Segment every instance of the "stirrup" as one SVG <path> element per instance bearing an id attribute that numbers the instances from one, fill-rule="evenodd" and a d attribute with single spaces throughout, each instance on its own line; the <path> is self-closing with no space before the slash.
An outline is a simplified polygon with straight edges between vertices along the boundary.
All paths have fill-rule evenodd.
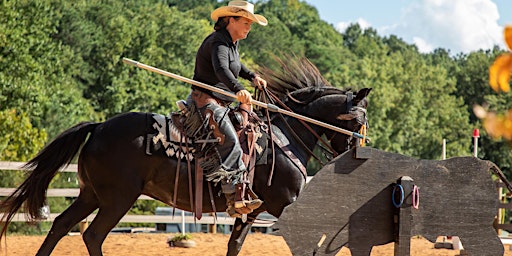
<path id="1" fill-rule="evenodd" d="M 227 205 L 226 212 L 230 217 L 237 218 L 242 218 L 244 214 L 245 215 L 252 213 L 254 209 L 258 208 L 264 202 L 259 199 L 256 199 L 252 200 L 244 200 L 239 202 L 235 202 L 230 200 L 228 200 Z"/>
<path id="2" fill-rule="evenodd" d="M 234 204 L 234 208 L 236 209 L 247 208 L 251 210 L 251 211 L 258 208 L 262 205 L 263 201 L 259 199 L 253 199 L 251 200 L 246 200 L 236 201 Z"/>
<path id="3" fill-rule="evenodd" d="M 245 202 L 247 208 L 252 209 L 250 210 L 254 210 L 260 207 L 263 203 L 263 201 L 259 199 L 255 199 Z"/>
<path id="4" fill-rule="evenodd" d="M 241 212 L 239 209 L 246 209 L 250 212 L 249 213 L 256 209 L 262 205 L 263 201 L 259 199 L 258 198 L 250 188 L 245 183 L 235 184 L 235 197 L 234 208 L 240 212 Z"/>

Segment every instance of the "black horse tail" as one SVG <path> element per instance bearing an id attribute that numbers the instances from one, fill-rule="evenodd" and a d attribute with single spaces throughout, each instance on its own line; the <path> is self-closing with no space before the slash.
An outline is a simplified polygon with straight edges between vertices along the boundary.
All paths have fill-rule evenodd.
<path id="1" fill-rule="evenodd" d="M 80 149 L 81 145 L 85 142 L 87 137 L 100 123 L 82 122 L 63 132 L 59 135 L 35 157 L 23 166 L 24 169 L 32 170 L 25 181 L 7 198 L 0 202 L 0 210 L 3 214 L 0 220 L 4 224 L 0 233 L 0 239 L 6 233 L 8 225 L 18 210 L 19 210 L 25 202 L 24 211 L 30 219 L 41 219 L 42 215 L 40 210 L 46 202 L 46 193 L 52 179 L 61 168 L 70 164 L 74 157 Z"/>

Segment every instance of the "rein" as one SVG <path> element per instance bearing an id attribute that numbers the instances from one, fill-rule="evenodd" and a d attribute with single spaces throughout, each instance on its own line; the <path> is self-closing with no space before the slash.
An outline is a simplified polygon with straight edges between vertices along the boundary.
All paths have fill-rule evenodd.
<path id="1" fill-rule="evenodd" d="M 332 146 L 328 143 L 312 129 L 310 125 L 309 125 L 304 121 L 300 119 L 297 120 L 314 135 L 317 139 L 320 142 L 326 147 L 330 150 L 330 154 L 335 157 L 339 154 L 332 148 Z M 304 143 L 302 139 L 295 132 L 284 119 L 283 115 L 279 115 L 283 120 L 294 136 L 301 144 L 315 159 L 321 163 L 323 163 Z M 265 88 L 264 92 L 268 95 L 280 105 L 285 109 L 291 112 L 293 112 L 290 108 L 283 103 L 279 98 L 267 90 Z"/>
<path id="2" fill-rule="evenodd" d="M 318 157 L 306 146 L 304 142 L 296 132 L 291 127 L 280 113 L 280 117 L 284 122 L 289 131 L 293 134 L 292 135 L 309 154 L 320 163 L 324 164 L 322 160 Z M 330 152 L 323 147 L 321 148 L 334 156 L 338 156 L 336 152 L 329 143 L 328 143 L 315 132 L 307 123 L 300 119 L 299 120 L 302 125 L 306 128 L 316 137 L 318 141 L 322 142 L 325 146 L 329 148 Z M 276 96 L 270 92 L 265 88 L 263 88 L 263 96 L 267 99 L 273 103 L 277 102 L 282 107 L 291 112 L 293 111 L 287 106 Z M 297 166 L 304 174 L 305 170 L 305 166 L 299 161 L 294 157 L 290 156 L 288 150 L 285 153 Z M 274 165 L 272 165 L 268 181 L 268 185 L 270 187 L 274 169 Z M 275 142 L 274 137 L 270 128 L 270 132 L 272 147 L 272 153 L 275 149 L 274 142 Z M 269 125 L 271 128 L 270 118 L 268 108 L 266 114 Z M 274 161 L 275 154 L 273 154 L 273 159 Z M 282 148 L 282 145 L 279 146 Z"/>
<path id="3" fill-rule="evenodd" d="M 311 128 L 307 123 L 300 119 L 298 119 L 302 125 L 312 133 L 316 137 L 318 142 L 320 142 L 319 146 L 325 153 L 329 153 L 332 157 L 336 157 L 338 154 L 329 143 L 328 143 Z M 301 138 L 289 124 L 284 118 L 281 114 L 279 116 L 284 122 L 289 131 L 292 135 L 309 154 L 322 165 L 325 163 L 318 157 L 306 146 L 304 142 Z M 268 99 L 272 104 L 276 103 L 288 111 L 293 113 L 293 111 L 287 106 L 275 95 L 271 92 L 264 88 L 260 91 L 264 91 L 263 92 L 264 99 Z M 348 91 L 347 96 L 347 104 L 345 112 L 347 114 L 355 109 L 359 109 L 364 111 L 366 114 L 366 109 L 357 106 L 353 107 L 353 93 Z M 294 157 L 287 154 L 292 152 L 285 152 L 288 156 L 297 166 L 302 171 L 304 165 Z M 275 139 L 270 128 L 270 134 L 272 146 L 272 152 L 274 152 L 275 147 L 274 146 Z M 270 187 L 274 169 L 274 165 L 272 165 L 268 181 L 268 185 Z M 366 125 L 363 125 L 359 131 L 366 137 L 367 130 Z M 271 127 L 269 112 L 266 108 L 266 114 L 269 125 Z M 364 139 L 358 142 L 362 146 L 364 146 L 365 141 Z M 339 134 L 335 132 L 330 140 L 332 140 Z M 294 101 L 299 102 L 291 95 L 287 95 Z M 273 154 L 273 164 L 275 155 Z M 282 148 L 282 145 L 279 146 Z"/>

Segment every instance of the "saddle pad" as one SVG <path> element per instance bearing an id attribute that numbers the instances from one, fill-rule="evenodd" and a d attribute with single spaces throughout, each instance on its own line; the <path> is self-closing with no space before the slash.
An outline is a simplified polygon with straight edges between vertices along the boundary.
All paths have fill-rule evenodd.
<path id="1" fill-rule="evenodd" d="M 193 158 L 192 154 L 194 149 L 191 146 L 188 150 L 184 145 L 191 145 L 191 142 L 181 134 L 177 127 L 173 123 L 171 119 L 165 116 L 157 114 L 152 114 L 152 118 L 154 122 L 152 126 L 156 133 L 150 133 L 147 137 L 148 141 L 148 145 L 153 145 L 150 151 L 155 151 L 159 150 L 159 146 L 163 147 L 164 151 L 168 157 L 179 157 L 183 159 L 186 155 L 186 152 L 189 152 L 188 156 L 191 161 Z M 182 138 L 182 145 L 180 148 L 180 138 Z M 150 154 L 154 152 L 146 152 Z"/>

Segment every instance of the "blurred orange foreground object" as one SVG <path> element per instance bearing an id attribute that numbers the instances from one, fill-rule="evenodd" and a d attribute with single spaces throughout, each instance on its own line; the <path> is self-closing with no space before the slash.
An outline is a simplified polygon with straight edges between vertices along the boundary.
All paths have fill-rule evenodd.
<path id="1" fill-rule="evenodd" d="M 504 35 L 505 41 L 510 51 L 511 49 L 512 51 L 512 26 L 510 25 L 509 25 L 505 27 L 504 31 Z"/>
<path id="2" fill-rule="evenodd" d="M 497 92 L 503 91 L 504 92 L 510 92 L 510 87 L 509 83 L 512 70 L 512 53 L 506 53 L 497 57 L 496 59 L 489 69 L 489 81 L 491 88 Z M 504 35 L 505 41 L 510 51 L 512 48 L 512 26 L 506 26 L 504 30 Z"/>
<path id="3" fill-rule="evenodd" d="M 508 141 L 512 141 L 512 109 L 503 114 L 499 114 L 492 112 L 487 112 L 482 106 L 476 105 L 473 108 L 475 115 L 483 121 L 483 126 L 485 130 L 492 138 L 497 139 L 502 138 Z"/>

